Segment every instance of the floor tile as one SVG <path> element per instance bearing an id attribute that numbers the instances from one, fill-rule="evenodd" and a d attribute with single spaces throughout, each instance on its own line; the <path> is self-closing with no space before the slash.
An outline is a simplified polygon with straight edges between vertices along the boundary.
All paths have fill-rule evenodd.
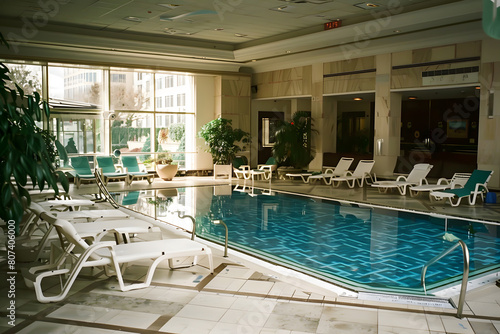
<path id="1" fill-rule="evenodd" d="M 225 313 L 227 309 L 223 308 L 204 306 L 194 305 L 186 305 L 183 309 L 178 312 L 176 316 L 187 318 L 204 320 L 215 321 L 219 321 Z"/>
<path id="2" fill-rule="evenodd" d="M 352 308 L 339 306 L 337 307 L 331 307 L 325 306 L 321 318 L 322 321 L 341 321 L 366 324 L 370 324 L 377 325 L 378 321 L 378 315 L 377 310 L 366 309 Z"/>
<path id="3" fill-rule="evenodd" d="M 164 332 L 180 334 L 194 334 L 192 333 L 201 334 L 209 334 L 212 329 L 217 325 L 217 321 L 210 321 L 197 319 L 178 317 L 176 316 L 168 321 L 159 331 Z"/>
<path id="4" fill-rule="evenodd" d="M 448 316 L 442 316 L 441 318 L 446 332 L 448 333 L 465 334 L 473 334 L 474 332 L 471 326 L 467 320 L 468 319 L 459 319 L 454 317 Z"/>
<path id="5" fill-rule="evenodd" d="M 489 302 L 482 302 L 468 301 L 467 304 L 473 313 L 477 315 L 496 317 L 500 316 L 500 305 L 495 303 Z"/>
<path id="6" fill-rule="evenodd" d="M 138 333 L 140 332 L 118 331 L 101 329 L 86 327 L 64 324 L 56 324 L 38 321 L 31 324 L 25 328 L 19 331 L 18 334 L 39 334 L 43 333 L 58 334 L 67 334 L 71 333 L 86 334 L 125 334 Z"/>
<path id="7" fill-rule="evenodd" d="M 470 319 L 469 321 L 475 333 L 486 334 L 498 334 L 497 329 L 496 331 L 495 327 L 492 322 L 488 320 L 474 319 Z"/>
<path id="8" fill-rule="evenodd" d="M 323 311 L 323 306 L 318 304 L 307 303 L 295 302 L 284 303 L 279 301 L 274 308 L 272 312 L 274 314 L 289 315 L 293 315 L 305 317 L 310 318 L 320 318 Z"/>
<path id="9" fill-rule="evenodd" d="M 237 298 L 233 296 L 223 295 L 212 293 L 202 293 L 197 294 L 189 303 L 190 305 L 213 306 L 229 309 Z"/>
<path id="10" fill-rule="evenodd" d="M 427 330 L 419 329 L 403 328 L 399 327 L 383 326 L 378 326 L 378 334 L 429 334 L 431 333 Z"/>
<path id="11" fill-rule="evenodd" d="M 300 316 L 291 315 L 271 314 L 266 322 L 264 326 L 265 328 L 278 329 L 283 329 L 310 332 L 315 333 L 318 327 L 319 319 L 313 319 Z"/>
<path id="12" fill-rule="evenodd" d="M 275 282 L 263 281 L 246 281 L 243 285 L 239 290 L 240 293 L 247 293 L 262 294 L 267 295 L 273 286 Z"/>
<path id="13" fill-rule="evenodd" d="M 333 333 L 338 334 L 353 334 L 357 333 L 370 334 L 377 334 L 377 324 L 370 324 L 360 323 L 341 321 L 332 321 L 320 320 L 316 333 L 321 334 L 329 334 Z"/>
<path id="14" fill-rule="evenodd" d="M 378 313 L 378 322 L 379 326 L 383 326 L 405 328 L 415 329 L 429 331 L 425 314 L 406 312 L 379 310 Z"/>

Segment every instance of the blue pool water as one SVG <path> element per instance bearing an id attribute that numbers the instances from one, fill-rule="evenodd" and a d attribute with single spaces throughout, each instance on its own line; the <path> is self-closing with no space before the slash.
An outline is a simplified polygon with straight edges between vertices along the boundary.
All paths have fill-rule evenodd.
<path id="1" fill-rule="evenodd" d="M 372 290 L 422 293 L 423 289 L 420 280 L 421 266 L 454 243 L 442 239 L 445 232 L 465 241 L 470 251 L 470 277 L 489 271 L 500 269 L 500 226 L 479 223 L 456 219 L 443 219 L 415 213 L 357 206 L 334 201 L 279 193 L 275 193 L 271 196 L 255 192 L 252 197 L 248 193 L 235 191 L 215 196 L 213 187 L 197 187 L 194 195 L 186 195 L 190 190 L 179 190 L 176 201 L 185 201 L 193 196 L 192 201 L 196 203 L 196 212 L 188 213 L 195 215 L 197 224 L 197 236 L 223 243 L 225 231 L 223 226 L 210 223 L 214 219 L 222 219 L 228 227 L 230 247 L 285 265 L 323 279 L 357 290 Z M 460 281 L 463 270 L 463 256 L 460 246 L 450 254 L 428 269 L 426 277 L 426 284 L 428 289 Z"/>

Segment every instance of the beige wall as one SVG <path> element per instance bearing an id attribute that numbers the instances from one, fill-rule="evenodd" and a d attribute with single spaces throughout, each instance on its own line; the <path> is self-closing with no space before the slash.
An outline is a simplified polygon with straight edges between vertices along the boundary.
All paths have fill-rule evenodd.
<path id="1" fill-rule="evenodd" d="M 252 83 L 258 90 L 252 97 L 252 124 L 256 124 L 258 110 L 271 110 L 275 107 L 288 111 L 287 115 L 291 115 L 294 97 L 311 98 L 311 109 L 315 123 L 320 133 L 315 143 L 318 153 L 310 167 L 321 166 L 322 161 L 317 159 L 324 152 L 333 152 L 335 148 L 336 128 L 338 109 L 338 101 L 335 95 L 363 92 L 375 93 L 375 128 L 374 145 L 380 139 L 384 140 L 382 153 L 375 150 L 376 170 L 381 175 L 391 174 L 399 152 L 401 97 L 400 92 L 405 90 L 441 88 L 454 86 L 424 86 L 422 80 L 422 72 L 426 71 L 474 66 L 480 66 L 481 102 L 479 129 L 478 168 L 495 170 L 490 186 L 494 188 L 500 188 L 500 146 L 496 143 L 500 142 L 500 92 L 493 95 L 492 106 L 488 106 L 490 92 L 500 90 L 500 41 L 487 38 L 487 42 L 477 41 L 403 51 L 353 59 L 322 63 L 267 72 L 255 73 L 252 77 Z M 445 61 L 446 63 L 417 66 L 421 63 Z M 252 125 L 252 135 L 256 135 L 257 127 Z M 418 65 L 405 68 L 392 68 L 406 65 Z M 481 60 L 467 59 L 479 56 Z M 321 80 L 323 84 L 321 88 L 317 85 Z M 477 84 L 473 82 L 465 85 Z M 363 73 L 351 73 L 358 71 Z"/>

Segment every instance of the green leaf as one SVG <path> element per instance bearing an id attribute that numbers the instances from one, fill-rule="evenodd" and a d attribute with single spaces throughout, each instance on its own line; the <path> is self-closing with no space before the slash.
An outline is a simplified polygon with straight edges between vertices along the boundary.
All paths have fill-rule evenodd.
<path id="1" fill-rule="evenodd" d="M 5 204 L 9 203 L 12 198 L 11 187 L 8 183 L 4 183 L 2 187 L 1 195 L 2 203 L 6 203 Z"/>
<path id="2" fill-rule="evenodd" d="M 2 33 L 0 33 L 0 44 L 4 44 L 5 45 L 9 48 L 10 48 L 10 46 L 6 39 L 4 37 Z"/>

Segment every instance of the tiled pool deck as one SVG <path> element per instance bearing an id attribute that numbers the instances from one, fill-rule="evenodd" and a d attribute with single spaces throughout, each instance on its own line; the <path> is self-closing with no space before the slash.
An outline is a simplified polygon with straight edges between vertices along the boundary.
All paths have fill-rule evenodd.
<path id="1" fill-rule="evenodd" d="M 15 286 L 15 327 L 9 325 L 7 308 L 12 298 L 8 297 L 9 286 L 2 284 L 0 333 L 193 333 L 270 334 L 327 333 L 406 333 L 410 334 L 465 333 L 500 333 L 500 288 L 491 282 L 468 292 L 464 312 L 465 318 L 455 318 L 456 310 L 450 308 L 360 299 L 328 284 L 307 279 L 304 275 L 258 261 L 230 250 L 227 258 L 223 257 L 222 247 L 214 246 L 216 273 L 209 275 L 202 258 L 199 266 L 175 270 L 164 268 L 157 271 L 151 287 L 121 293 L 115 278 L 80 276 L 69 297 L 61 302 L 49 304 L 38 303 L 32 290 L 27 289 L 19 274 Z M 311 185 L 296 181 L 274 181 L 271 186 L 273 190 L 280 190 L 413 210 L 459 215 L 481 220 L 500 221 L 500 204 L 462 205 L 458 208 L 432 203 L 424 196 L 413 198 L 395 193 L 381 194 L 370 188 L 358 189 L 336 188 L 319 184 Z M 184 177 L 167 183 L 158 179 L 150 186 L 145 182 L 135 182 L 131 187 L 124 187 L 119 184 L 109 184 L 112 191 L 219 184 L 227 181 L 201 177 Z M 144 275 L 144 267 L 138 264 L 127 269 L 126 278 L 131 281 L 139 279 Z M 79 190 L 73 189 L 74 196 L 92 194 L 97 190 L 94 186 L 82 186 Z M 5 283 L 8 277 L 6 254 L 4 249 L 1 253 L 2 279 Z M 177 231 L 164 231 L 165 238 L 180 233 Z M 256 181 L 255 186 L 267 187 L 268 183 Z M 56 289 L 58 281 L 52 283 Z"/>

